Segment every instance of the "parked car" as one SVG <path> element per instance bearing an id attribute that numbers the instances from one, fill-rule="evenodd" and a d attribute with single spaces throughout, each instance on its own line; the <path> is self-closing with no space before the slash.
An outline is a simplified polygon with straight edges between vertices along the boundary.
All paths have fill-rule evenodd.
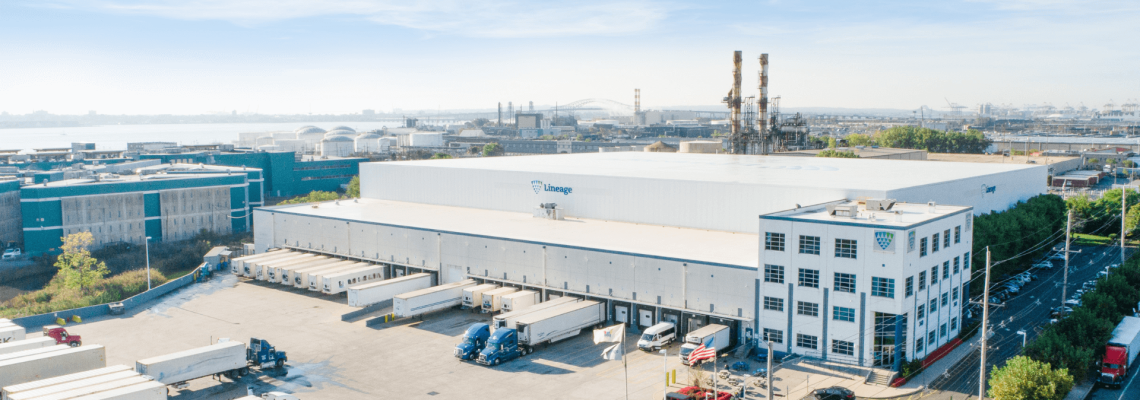
<path id="1" fill-rule="evenodd" d="M 1063 250 L 1058 251 L 1052 254 L 1047 258 L 1050 260 L 1057 260 L 1062 261 L 1066 258 L 1064 256 Z"/>
<path id="2" fill-rule="evenodd" d="M 1051 269 L 1054 267 L 1052 263 L 1048 261 L 1043 261 L 1037 263 L 1033 265 L 1034 268 Z"/>
<path id="3" fill-rule="evenodd" d="M 855 399 L 854 393 L 849 389 L 836 386 L 827 388 L 814 390 L 807 396 L 802 398 L 801 400 L 851 400 Z"/>
<path id="4" fill-rule="evenodd" d="M 1019 293 L 1020 288 L 1018 286 L 1014 285 L 1006 285 L 1002 287 L 1010 293 L 1015 294 Z"/>
<path id="5" fill-rule="evenodd" d="M 1066 300 L 1064 304 L 1071 307 L 1076 307 L 1081 305 L 1081 301 L 1078 299 L 1068 299 L 1070 300 Z"/>
<path id="6" fill-rule="evenodd" d="M 11 260 L 16 258 L 22 254 L 21 250 L 17 248 L 9 248 L 4 250 L 3 254 L 0 259 L 7 260 Z"/>
<path id="7" fill-rule="evenodd" d="M 1071 307 L 1056 307 L 1052 309 L 1050 316 L 1052 318 L 1058 318 L 1062 315 L 1062 311 L 1065 314 L 1069 314 L 1073 311 Z"/>
<path id="8" fill-rule="evenodd" d="M 1108 273 L 1107 271 L 1101 271 L 1097 273 L 1097 278 L 1107 278 L 1109 274 Z"/>
<path id="9" fill-rule="evenodd" d="M 1110 265 L 1109 264 L 1109 268 L 1115 269 L 1120 267 L 1120 264 L 1115 263 Z"/>

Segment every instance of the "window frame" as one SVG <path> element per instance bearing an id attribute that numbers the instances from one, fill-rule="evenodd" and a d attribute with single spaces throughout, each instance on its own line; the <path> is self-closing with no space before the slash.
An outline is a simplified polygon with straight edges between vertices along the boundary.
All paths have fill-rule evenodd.
<path id="1" fill-rule="evenodd" d="M 875 297 L 891 298 L 895 298 L 895 281 L 893 278 L 877 277 L 872 277 L 872 286 L 871 295 Z"/>
<path id="2" fill-rule="evenodd" d="M 785 267 L 780 265 L 769 264 L 765 264 L 764 277 L 764 282 L 768 283 L 772 283 L 781 284 L 785 283 Z M 778 273 L 778 281 L 772 278 Z"/>
<path id="3" fill-rule="evenodd" d="M 940 241 L 939 239 L 940 233 L 934 233 L 931 237 L 931 253 L 935 253 L 939 251 L 940 249 Z"/>
<path id="4" fill-rule="evenodd" d="M 814 350 L 818 350 L 818 342 L 819 340 L 817 336 L 804 334 L 802 333 L 797 333 L 796 340 L 796 347 Z M 804 344 L 811 344 L 809 346 Z"/>
<path id="5" fill-rule="evenodd" d="M 797 287 L 820 288 L 820 270 L 813 269 L 807 268 L 798 268 L 798 274 Z M 814 284 L 807 279 L 805 279 L 805 272 L 809 272 L 813 273 L 814 277 Z"/>
<path id="6" fill-rule="evenodd" d="M 763 328 L 762 335 L 763 340 L 766 342 L 770 341 L 776 343 L 783 344 L 783 332 L 782 330 L 767 328 Z"/>
<path id="7" fill-rule="evenodd" d="M 854 274 L 835 272 L 833 279 L 833 289 L 835 292 L 856 293 L 857 281 L 857 276 Z"/>
<path id="8" fill-rule="evenodd" d="M 858 259 L 858 240 L 854 239 L 849 239 L 835 238 L 835 258 Z"/>
<path id="9" fill-rule="evenodd" d="M 803 235 L 799 235 L 798 254 L 817 255 L 821 255 L 822 241 L 820 236 Z M 814 241 L 814 246 L 812 244 Z"/>
<path id="10" fill-rule="evenodd" d="M 819 304 L 817 303 L 801 301 L 797 301 L 797 306 L 796 315 L 811 317 L 819 317 Z"/>
<path id="11" fill-rule="evenodd" d="M 786 245 L 786 237 L 784 233 L 774 232 L 765 232 L 765 251 L 785 251 Z"/>
<path id="12" fill-rule="evenodd" d="M 854 342 L 845 341 L 836 339 L 832 339 L 832 344 L 831 349 L 832 353 L 848 356 L 854 356 L 855 349 Z"/>
<path id="13" fill-rule="evenodd" d="M 853 308 L 838 306 L 833 306 L 832 315 L 832 319 L 836 321 L 849 322 L 855 322 L 856 319 L 855 314 L 855 309 Z"/>
<path id="14" fill-rule="evenodd" d="M 777 297 L 764 296 L 763 304 L 764 310 L 780 312 L 784 312 L 784 299 Z"/>
<path id="15" fill-rule="evenodd" d="M 911 297 L 914 293 L 914 276 L 908 276 L 905 280 L 905 297 L 907 298 Z"/>

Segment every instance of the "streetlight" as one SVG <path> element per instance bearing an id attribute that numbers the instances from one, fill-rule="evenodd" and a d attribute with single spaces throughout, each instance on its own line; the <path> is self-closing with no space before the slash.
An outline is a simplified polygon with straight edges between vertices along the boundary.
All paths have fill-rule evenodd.
<path id="1" fill-rule="evenodd" d="M 661 349 L 660 352 L 663 356 L 663 370 L 665 374 L 665 383 L 663 395 L 663 399 L 667 399 L 668 388 L 669 384 L 669 375 L 667 366 L 668 362 L 667 353 L 667 349 Z"/>
<path id="2" fill-rule="evenodd" d="M 148 282 L 148 291 L 151 290 L 151 280 L 149 260 L 149 241 L 153 238 L 147 235 L 145 243 L 147 276 Z"/>
<path id="3" fill-rule="evenodd" d="M 1018 330 L 1016 333 L 1022 336 L 1023 340 L 1023 347 L 1022 345 L 1023 349 L 1026 345 L 1027 332 L 1024 330 Z"/>

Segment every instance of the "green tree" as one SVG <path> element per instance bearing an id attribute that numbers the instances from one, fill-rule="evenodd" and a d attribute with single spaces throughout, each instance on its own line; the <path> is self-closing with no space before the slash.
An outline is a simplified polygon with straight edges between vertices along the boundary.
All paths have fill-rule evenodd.
<path id="1" fill-rule="evenodd" d="M 65 286 L 78 290 L 85 293 L 91 288 L 98 283 L 110 272 L 104 263 L 93 258 L 89 249 L 95 240 L 90 232 L 79 232 L 65 236 L 61 247 L 62 251 L 55 264 L 58 269 L 58 276 L 62 277 Z"/>
<path id="2" fill-rule="evenodd" d="M 832 150 L 836 149 L 837 147 L 837 142 L 835 138 L 829 136 L 828 141 L 828 148 Z"/>
<path id="3" fill-rule="evenodd" d="M 483 148 L 482 154 L 484 157 L 497 156 L 502 155 L 504 151 L 501 145 L 497 143 L 487 143 Z"/>
<path id="4" fill-rule="evenodd" d="M 450 159 L 453 157 L 449 154 L 443 153 L 438 152 L 434 154 L 433 155 L 430 159 Z"/>
<path id="5" fill-rule="evenodd" d="M 1096 158 L 1090 158 L 1086 160 L 1086 164 L 1095 164 L 1100 162 L 1100 160 Z"/>
<path id="6" fill-rule="evenodd" d="M 852 151 L 840 151 L 833 149 L 828 149 L 817 153 L 816 157 L 842 158 L 861 158 Z"/>
<path id="7" fill-rule="evenodd" d="M 348 186 L 346 193 L 347 197 L 352 198 L 360 198 L 360 180 L 359 175 L 354 177 L 353 177 Z"/>
<path id="8" fill-rule="evenodd" d="M 340 197 L 336 192 L 318 191 L 313 191 L 307 195 L 296 197 L 282 201 L 277 205 L 295 204 L 299 204 L 330 201 L 339 199 Z"/>
<path id="9" fill-rule="evenodd" d="M 995 277 L 1019 272 L 1029 267 L 1034 259 L 1049 250 L 1049 246 L 1038 246 L 1039 243 L 1054 240 L 1051 235 L 1064 227 L 1066 212 L 1066 202 L 1058 195 L 1045 194 L 1036 196 L 1005 211 L 981 215 L 974 218 L 972 265 L 983 266 L 985 261 L 985 248 L 989 246 L 995 260 L 1011 259 L 994 266 L 992 272 Z M 971 287 L 973 294 L 978 295 L 983 288 L 983 280 L 975 279 Z M 974 268 L 975 273 L 981 272 L 983 268 Z M 1023 251 L 1028 253 L 1018 257 Z"/>
<path id="10" fill-rule="evenodd" d="M 471 123 L 476 127 L 480 128 L 489 124 L 489 120 L 485 118 L 477 118 L 471 121 Z"/>
<path id="11" fill-rule="evenodd" d="M 870 135 L 862 134 L 851 134 L 845 137 L 845 139 L 849 146 L 867 146 L 876 145 L 875 141 Z"/>
<path id="12" fill-rule="evenodd" d="M 1062 400 L 1073 387 L 1074 381 L 1066 369 L 1053 369 L 1047 363 L 1036 361 L 1024 356 L 1018 356 L 1008 360 L 1005 366 L 995 369 L 991 372 L 989 396 L 997 400 Z"/>
<path id="13" fill-rule="evenodd" d="M 982 132 L 971 129 L 964 133 L 941 131 L 932 129 L 909 126 L 903 127 L 893 127 L 886 130 L 877 132 L 873 137 L 874 141 L 881 147 L 919 149 L 937 153 L 983 153 L 992 143 Z"/>

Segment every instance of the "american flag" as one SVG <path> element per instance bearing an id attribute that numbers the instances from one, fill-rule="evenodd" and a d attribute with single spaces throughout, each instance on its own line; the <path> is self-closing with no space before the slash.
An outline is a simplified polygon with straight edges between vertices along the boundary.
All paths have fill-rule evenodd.
<path id="1" fill-rule="evenodd" d="M 716 348 L 714 345 L 714 337 L 711 337 L 691 352 L 688 358 L 689 364 L 692 365 L 702 360 L 714 358 L 716 354 Z"/>

